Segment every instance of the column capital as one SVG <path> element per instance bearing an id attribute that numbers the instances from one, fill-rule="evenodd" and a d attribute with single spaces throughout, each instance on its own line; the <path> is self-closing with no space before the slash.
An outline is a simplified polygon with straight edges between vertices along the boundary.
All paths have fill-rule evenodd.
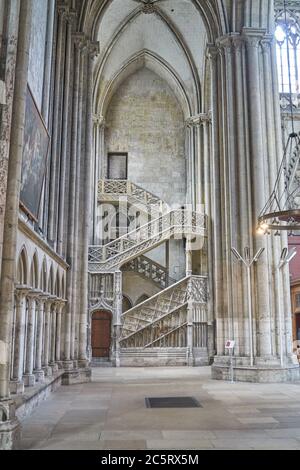
<path id="1" fill-rule="evenodd" d="M 95 114 L 93 114 L 93 120 L 94 124 L 101 128 L 104 128 L 106 124 L 106 120 L 105 120 L 104 116 Z"/>
<path id="2" fill-rule="evenodd" d="M 211 122 L 212 118 L 211 112 L 207 112 L 209 113 L 201 113 L 197 115 L 189 117 L 186 121 L 186 125 L 190 127 L 199 126 L 200 126 L 208 122 Z"/>
<path id="3" fill-rule="evenodd" d="M 211 61 L 215 61 L 218 56 L 219 52 L 219 51 L 218 47 L 214 44 L 208 44 L 206 50 L 206 55 L 207 59 Z"/>
<path id="4" fill-rule="evenodd" d="M 266 29 L 260 28 L 250 28 L 244 27 L 242 30 L 242 36 L 244 39 L 248 48 L 259 48 L 261 40 L 265 37 L 266 37 Z"/>
<path id="5" fill-rule="evenodd" d="M 100 53 L 100 43 L 97 41 L 90 41 L 89 39 L 88 44 L 88 53 L 90 58 L 93 59 L 99 55 Z"/>
<path id="6" fill-rule="evenodd" d="M 16 288 L 15 293 L 18 298 L 21 298 L 27 295 L 31 290 L 31 288 L 29 286 L 25 285 L 17 285 Z"/>
<path id="7" fill-rule="evenodd" d="M 72 36 L 74 43 L 75 47 L 79 50 L 84 50 L 87 46 L 87 39 L 85 34 L 80 32 L 75 32 L 77 33 L 73 33 Z"/>
<path id="8" fill-rule="evenodd" d="M 265 35 L 263 39 L 261 41 L 261 45 L 263 53 L 269 53 L 271 49 L 274 39 L 275 38 L 271 35 Z"/>

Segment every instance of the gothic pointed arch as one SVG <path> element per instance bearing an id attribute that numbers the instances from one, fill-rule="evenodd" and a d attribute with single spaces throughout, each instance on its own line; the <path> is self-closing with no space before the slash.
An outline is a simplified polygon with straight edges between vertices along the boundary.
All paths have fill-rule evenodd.
<path id="1" fill-rule="evenodd" d="M 47 264 L 46 257 L 44 257 L 41 268 L 40 275 L 40 288 L 44 293 L 48 292 L 47 288 L 48 282 L 48 277 Z"/>
<path id="2" fill-rule="evenodd" d="M 18 258 L 17 269 L 17 283 L 20 285 L 27 285 L 28 281 L 28 256 L 27 251 L 25 245 L 22 248 Z"/>
<path id="3" fill-rule="evenodd" d="M 36 289 L 39 287 L 39 268 L 38 255 L 36 250 L 35 252 L 32 259 L 30 271 L 30 286 Z"/>
<path id="4" fill-rule="evenodd" d="M 103 92 L 100 96 L 98 95 L 94 105 L 96 115 L 105 116 L 111 99 L 118 88 L 128 77 L 144 67 L 152 71 L 161 78 L 169 85 L 180 104 L 186 119 L 193 114 L 195 110 L 182 81 L 176 72 L 163 58 L 151 51 L 147 50 L 142 50 L 135 54 L 126 61 L 107 84 Z"/>

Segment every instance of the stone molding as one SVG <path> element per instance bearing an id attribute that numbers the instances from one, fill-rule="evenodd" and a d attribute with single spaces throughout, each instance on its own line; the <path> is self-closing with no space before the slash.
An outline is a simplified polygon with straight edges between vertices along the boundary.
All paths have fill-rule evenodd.
<path id="1" fill-rule="evenodd" d="M 191 127 L 195 127 L 200 126 L 206 123 L 211 123 L 212 121 L 212 116 L 211 112 L 207 112 L 209 113 L 201 113 L 197 115 L 189 117 L 186 121 L 186 126 Z"/>

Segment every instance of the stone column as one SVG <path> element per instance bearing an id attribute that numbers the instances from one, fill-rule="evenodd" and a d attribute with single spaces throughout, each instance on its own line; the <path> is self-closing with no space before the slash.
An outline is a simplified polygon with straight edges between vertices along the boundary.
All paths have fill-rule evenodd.
<path id="1" fill-rule="evenodd" d="M 73 70 L 74 68 L 73 91 L 72 116 L 71 149 L 70 160 L 70 173 L 68 223 L 69 229 L 68 234 L 67 259 L 72 268 L 67 273 L 66 297 L 69 301 L 66 305 L 66 311 L 63 319 L 64 325 L 64 333 L 63 364 L 65 369 L 69 370 L 73 368 L 73 363 L 71 360 L 71 355 L 73 358 L 73 348 L 71 348 L 72 338 L 72 318 L 75 316 L 73 312 L 76 308 L 76 281 L 77 259 L 76 255 L 77 251 L 76 236 L 76 220 L 78 212 L 77 208 L 78 204 L 78 184 L 80 172 L 79 168 L 81 137 L 81 130 L 80 95 L 81 89 L 80 84 L 81 72 L 81 53 L 85 40 L 84 34 L 77 34 L 73 36 L 74 47 L 73 51 L 74 57 Z"/>
<path id="2" fill-rule="evenodd" d="M 212 82 L 211 98 L 212 116 L 212 145 L 210 158 L 211 160 L 211 185 L 209 185 L 210 196 L 212 201 L 210 217 L 212 221 L 213 227 L 211 234 L 212 272 L 208 275 L 213 278 L 212 282 L 213 288 L 213 308 L 215 313 L 216 335 L 215 343 L 218 356 L 224 354 L 224 339 L 225 335 L 224 328 L 224 320 L 223 297 L 224 287 L 222 270 L 223 269 L 222 238 L 219 233 L 223 233 L 221 216 L 222 212 L 221 195 L 220 160 L 220 153 L 219 149 L 221 145 L 219 132 L 221 116 L 221 99 L 218 99 L 220 92 L 220 65 L 218 48 L 214 45 L 209 45 L 207 55 L 211 72 Z M 207 186 L 207 181 L 205 178 L 205 183 Z"/>
<path id="3" fill-rule="evenodd" d="M 67 185 L 68 177 L 69 152 L 70 152 L 69 144 L 71 124 L 70 102 L 71 88 L 70 90 L 72 66 L 73 44 L 72 32 L 75 15 L 69 13 L 65 15 L 66 21 L 66 30 L 64 66 L 64 81 L 62 85 L 63 104 L 61 125 L 62 129 L 61 144 L 61 151 L 60 172 L 59 187 L 64 189 Z M 65 213 L 68 199 L 68 192 L 63 190 L 59 192 L 58 216 L 57 243 L 57 252 L 64 258 L 66 254 L 66 243 L 64 240 L 68 231 L 67 214 Z"/>
<path id="4" fill-rule="evenodd" d="M 25 386 L 33 386 L 35 383 L 35 375 L 33 374 L 34 352 L 35 325 L 36 325 L 35 319 L 36 313 L 36 294 L 33 292 L 31 292 L 27 295 L 28 301 L 27 329 L 26 346 L 26 350 L 25 373 L 23 379 Z"/>
<path id="5" fill-rule="evenodd" d="M 105 121 L 102 116 L 94 116 L 94 161 L 93 176 L 94 174 L 93 183 L 93 191 L 94 197 L 92 207 L 93 226 L 92 241 L 91 245 L 95 245 L 99 244 L 99 235 L 97 231 L 98 215 L 98 183 L 100 179 L 105 179 L 106 173 L 104 158 L 105 158 L 104 145 Z"/>
<path id="6" fill-rule="evenodd" d="M 266 153 L 263 144 L 264 137 L 263 132 L 262 105 L 262 95 L 260 91 L 260 82 L 261 72 L 259 60 L 259 54 L 260 42 L 266 31 L 258 31 L 245 28 L 243 32 L 245 38 L 248 58 L 248 81 L 249 99 L 251 104 L 250 125 L 250 140 L 251 162 L 250 168 L 252 188 L 252 226 L 256 227 L 258 215 L 264 206 L 267 198 L 266 182 L 270 178 L 266 167 Z M 256 251 L 262 247 L 266 249 L 261 261 L 256 264 L 256 282 L 260 289 L 256 289 L 257 303 L 258 334 L 256 337 L 257 353 L 261 358 L 263 363 L 272 356 L 271 347 L 270 324 L 270 308 L 271 304 L 269 283 L 271 282 L 268 270 L 268 263 L 271 259 L 272 255 L 267 252 L 267 240 L 263 237 L 255 237 L 253 241 L 253 248 Z"/>
<path id="7" fill-rule="evenodd" d="M 99 52 L 99 44 L 95 43 L 89 42 L 88 48 L 87 67 L 87 91 L 86 114 L 86 139 L 85 154 L 84 177 L 84 210 L 82 239 L 83 251 L 82 253 L 83 257 L 81 267 L 82 267 L 81 278 L 81 309 L 79 319 L 79 350 L 78 352 L 79 366 L 85 369 L 88 365 L 87 351 L 88 301 L 88 257 L 89 235 L 91 215 L 91 170 L 92 152 L 93 148 L 92 143 L 93 126 L 92 119 L 93 76 L 93 60 Z"/>
<path id="8" fill-rule="evenodd" d="M 279 310 L 283 308 L 283 302 L 274 302 L 275 283 L 276 277 L 270 268 L 276 260 L 278 252 L 277 242 L 270 238 L 257 236 L 255 232 L 258 216 L 265 204 L 276 175 L 276 118 L 273 106 L 272 94 L 274 90 L 273 76 L 270 72 L 270 59 L 271 49 L 266 43 L 265 29 L 244 28 L 242 35 L 236 33 L 220 38 L 217 42 L 221 52 L 214 69 L 216 84 L 213 90 L 213 120 L 215 137 L 213 143 L 215 149 L 213 163 L 215 169 L 218 173 L 212 196 L 216 196 L 219 205 L 219 194 L 221 198 L 219 208 L 212 202 L 213 224 L 213 236 L 215 240 L 222 234 L 221 240 L 215 243 L 214 259 L 219 255 L 223 265 L 214 264 L 215 287 L 213 299 L 217 320 L 218 355 L 215 357 L 212 372 L 214 378 L 227 378 L 229 361 L 224 349 L 225 339 L 232 339 L 236 340 L 235 357 L 236 369 L 235 373 L 236 379 L 258 381 L 290 380 L 299 376 L 299 370 L 289 364 L 284 370 L 280 366 L 274 347 L 274 304 L 280 304 Z M 243 250 L 247 245 L 250 249 L 251 257 L 261 248 L 265 248 L 263 255 L 252 267 L 251 289 L 253 342 L 254 346 L 254 365 L 249 364 L 249 340 L 247 340 L 249 315 L 245 284 L 245 269 L 242 264 L 235 261 L 230 252 L 231 247 L 235 247 L 243 254 Z M 282 299 L 283 291 L 281 284 L 276 296 Z M 223 278 L 219 278 L 219 272 L 223 273 Z M 216 111 L 219 119 L 214 119 Z"/>
<path id="9" fill-rule="evenodd" d="M 38 296 L 40 297 L 36 299 L 36 350 L 35 365 L 34 374 L 37 382 L 42 382 L 44 378 L 44 371 L 42 368 L 42 357 L 44 338 L 44 315 L 45 303 L 46 297 L 42 296 Z"/>
<path id="10" fill-rule="evenodd" d="M 194 362 L 193 351 L 193 301 L 192 286 L 190 281 L 189 279 L 187 288 L 188 292 L 187 318 L 187 338 L 188 360 L 188 366 L 193 366 Z"/>
<path id="11" fill-rule="evenodd" d="M 121 328 L 122 324 L 121 322 L 122 308 L 123 299 L 122 288 L 122 271 L 116 271 L 114 274 L 114 316 L 113 320 L 114 324 L 114 336 L 115 340 L 114 349 L 114 356 L 115 366 L 118 367 L 120 366 L 120 347 L 119 340 L 121 332 Z"/>
<path id="12" fill-rule="evenodd" d="M 51 327 L 50 348 L 50 364 L 53 374 L 53 372 L 57 372 L 58 368 L 58 366 L 56 362 L 56 356 L 55 352 L 56 348 L 57 328 L 57 314 L 59 307 L 59 303 L 56 299 L 52 304 L 51 313 Z"/>
<path id="13" fill-rule="evenodd" d="M 17 52 L 17 46 L 18 28 L 20 4 L 20 0 L 11 0 L 4 6 L 2 1 L 2 8 L 7 10 L 3 12 L 1 34 L 0 38 L 1 42 L 1 61 L 0 84 L 3 90 L 3 95 L 1 92 L 0 105 L 1 110 L 0 133 L 0 182 L 1 186 L 0 199 L 0 261 L 2 258 L 3 236 L 6 199 L 6 194 L 9 156 L 13 106 Z"/>
<path id="14" fill-rule="evenodd" d="M 55 64 L 55 73 L 54 90 L 53 94 L 54 98 L 53 109 L 53 124 L 51 144 L 51 156 L 50 177 L 52 182 L 49 193 L 48 231 L 48 238 L 53 244 L 56 249 L 57 241 L 57 228 L 58 207 L 59 199 L 58 195 L 62 142 L 61 143 L 62 131 L 62 120 L 63 98 L 63 86 L 65 59 L 66 35 L 66 22 L 69 11 L 69 7 L 59 0 L 57 9 L 58 13 L 58 19 Z"/>
<path id="15" fill-rule="evenodd" d="M 50 354 L 51 340 L 50 336 L 51 322 L 51 311 L 53 299 L 49 299 L 49 296 L 45 303 L 44 320 L 44 341 L 43 356 L 42 369 L 44 370 L 45 376 L 51 377 L 52 375 L 52 369 L 49 364 L 50 360 Z"/>
<path id="16" fill-rule="evenodd" d="M 16 296 L 16 315 L 14 335 L 14 352 L 12 374 L 12 380 L 10 386 L 11 392 L 16 394 L 23 393 L 24 389 L 23 375 L 24 365 L 25 336 L 26 308 L 26 295 L 29 291 L 22 287 L 17 289 Z"/>
<path id="17" fill-rule="evenodd" d="M 187 236 L 186 241 L 186 276 L 191 276 L 192 274 L 192 253 L 191 240 L 190 236 Z"/>
<path id="18" fill-rule="evenodd" d="M 62 317 L 62 313 L 65 301 L 61 300 L 57 302 L 56 319 L 56 338 L 55 343 L 56 341 L 55 348 L 55 360 L 60 370 L 62 368 L 61 355 L 61 333 Z"/>
<path id="19" fill-rule="evenodd" d="M 12 126 L 10 138 L 10 147 L 8 167 L 9 178 L 7 184 L 5 217 L 4 222 L 3 249 L 0 290 L 0 347 L 1 351 L 0 372 L 0 401 L 6 401 L 1 406 L 8 406 L 8 411 L 12 410 L 11 406 L 6 404 L 9 397 L 9 371 L 12 311 L 14 303 L 16 246 L 17 239 L 19 208 L 19 200 L 24 133 L 26 99 L 28 64 L 30 41 L 30 32 L 32 16 L 32 1 L 20 2 L 20 16 L 17 57 L 12 116 Z M 7 414 L 5 423 L 0 422 L 0 447 L 2 443 L 2 436 L 6 435 L 12 444 L 17 427 L 14 416 L 12 417 L 13 427 L 10 431 L 8 424 L 11 417 Z"/>

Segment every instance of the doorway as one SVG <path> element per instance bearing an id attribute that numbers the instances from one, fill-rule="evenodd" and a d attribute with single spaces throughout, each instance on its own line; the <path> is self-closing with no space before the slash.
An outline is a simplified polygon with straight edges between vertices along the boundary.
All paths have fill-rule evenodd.
<path id="1" fill-rule="evenodd" d="M 109 358 L 110 353 L 111 335 L 111 324 L 112 316 L 110 312 L 106 311 L 96 311 L 92 316 L 92 341 L 91 339 L 92 347 L 92 358 Z"/>

